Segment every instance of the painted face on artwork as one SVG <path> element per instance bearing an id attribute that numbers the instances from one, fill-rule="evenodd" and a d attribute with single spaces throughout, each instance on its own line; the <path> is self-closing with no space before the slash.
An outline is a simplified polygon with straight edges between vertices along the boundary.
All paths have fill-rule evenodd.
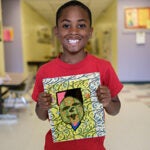
<path id="1" fill-rule="evenodd" d="M 64 98 L 60 105 L 60 114 L 62 119 L 65 123 L 74 125 L 74 126 L 82 120 L 84 114 L 83 110 L 83 106 L 81 102 L 76 98 L 69 96 L 65 98 Z"/>
<path id="2" fill-rule="evenodd" d="M 92 34 L 93 29 L 92 29 L 90 25 L 90 21 L 87 13 L 84 9 L 78 6 L 72 6 L 68 7 L 63 10 L 61 15 L 58 21 L 58 25 L 55 29 L 56 36 L 57 36 L 59 40 L 62 45 L 64 52 L 72 53 L 76 53 L 84 49 L 88 41 Z"/>

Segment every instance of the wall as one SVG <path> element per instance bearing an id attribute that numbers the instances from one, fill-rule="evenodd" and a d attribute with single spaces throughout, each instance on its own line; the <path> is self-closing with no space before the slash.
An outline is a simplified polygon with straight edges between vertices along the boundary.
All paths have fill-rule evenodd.
<path id="1" fill-rule="evenodd" d="M 132 82 L 136 81 L 140 82 L 146 81 L 150 81 L 150 71 L 149 67 L 150 63 L 150 32 L 146 32 L 146 45 L 137 45 L 135 41 L 136 36 L 136 32 L 124 32 L 124 25 L 123 27 L 124 20 L 123 11 L 124 7 L 128 6 L 132 7 L 133 6 L 150 6 L 150 0 L 118 0 L 118 8 L 117 12 L 118 16 L 118 21 L 116 21 L 115 11 L 116 5 L 115 3 L 108 9 L 103 13 L 99 20 L 99 28 L 98 25 L 96 31 L 100 31 L 101 27 L 105 29 L 105 27 L 112 27 L 112 36 L 111 40 L 112 40 L 111 44 L 112 48 L 112 63 L 119 75 L 119 78 L 124 82 Z M 49 45 L 36 43 L 31 39 L 36 35 L 31 32 L 35 31 L 36 23 L 39 24 L 40 20 L 36 14 L 32 9 L 27 6 L 22 6 L 27 8 L 25 8 L 26 20 L 22 20 L 24 35 L 23 33 L 23 38 L 27 42 L 23 42 L 23 46 L 22 48 L 21 21 L 20 0 L 2 0 L 3 12 L 3 25 L 10 26 L 14 28 L 14 41 L 10 43 L 4 43 L 5 53 L 5 57 L 6 71 L 13 71 L 20 72 L 24 71 L 24 66 L 26 65 L 26 61 L 29 56 L 30 59 L 39 58 L 39 55 L 43 57 L 49 53 Z M 0 44 L 0 64 L 1 62 L 0 71 L 4 71 L 3 54 L 3 47 L 1 42 Z M 32 22 L 33 26 L 29 25 L 30 21 L 36 16 L 36 20 Z M 114 22 L 118 22 L 117 27 L 118 33 L 116 36 L 116 23 Z M 115 45 L 118 38 L 118 46 Z M 24 27 L 28 25 L 28 28 L 24 29 Z M 30 31 L 30 36 L 29 34 L 27 31 Z M 44 24 L 47 24 L 44 20 Z M 31 48 L 29 45 L 31 42 Z M 39 19 L 39 23 L 37 20 Z M 24 61 L 23 56 L 25 59 Z M 97 36 L 100 37 L 100 35 Z M 24 51 L 21 50 L 24 49 Z M 29 17 L 29 22 L 28 20 Z"/>
<path id="2" fill-rule="evenodd" d="M 0 1 L 0 75 L 4 75 L 4 69 L 5 71 L 4 66 L 4 54 L 3 41 L 2 34 L 3 36 L 2 31 L 2 19 L 1 12 L 2 14 L 1 4 L 1 0 Z"/>
<path id="3" fill-rule="evenodd" d="M 102 58 L 108 59 L 112 64 L 116 71 L 117 71 L 117 2 L 118 1 L 114 0 L 112 4 L 105 10 L 103 12 L 99 18 L 95 28 L 97 36 L 98 36 L 99 42 L 99 47 L 100 49 L 99 56 Z M 109 48 L 106 48 L 107 47 Z"/>
<path id="4" fill-rule="evenodd" d="M 11 42 L 4 42 L 4 50 L 5 70 L 7 72 L 26 72 L 30 70 L 28 70 L 27 61 L 30 60 L 43 60 L 45 56 L 50 56 L 51 47 L 50 43 L 50 38 L 48 39 L 49 41 L 46 43 L 42 41 L 43 42 L 38 42 L 37 30 L 45 28 L 49 30 L 51 35 L 51 28 L 48 22 L 33 9 L 28 5 L 22 1 L 20 0 L 2 0 L 2 6 L 3 14 L 2 12 L 3 20 L 3 26 L 6 27 L 12 27 L 14 31 L 14 40 Z M 47 36 L 47 32 L 45 35 L 45 33 L 41 36 Z"/>
<path id="5" fill-rule="evenodd" d="M 150 28 L 148 32 L 146 32 L 146 43 L 143 45 L 137 45 L 135 40 L 136 38 L 136 32 L 124 32 L 124 16 L 123 11 L 125 7 L 134 7 L 149 6 L 150 8 L 150 0 L 118 0 L 118 70 L 119 78 L 124 82 L 144 82 L 148 81 L 150 82 L 150 39 Z"/>
<path id="6" fill-rule="evenodd" d="M 43 41 L 39 42 L 39 39 L 38 41 L 40 35 L 38 35 L 39 31 L 49 30 L 47 31 L 50 33 L 45 33 L 51 36 L 51 27 L 49 22 L 48 22 L 39 14 L 30 6 L 27 3 L 23 2 L 22 3 L 22 32 L 23 38 L 22 36 L 23 43 L 23 47 L 25 63 L 30 60 L 30 61 L 39 60 L 44 60 L 46 56 L 50 56 L 52 47 L 51 48 L 50 39 L 49 37 L 44 40 L 48 40 L 47 41 Z M 25 67 L 27 67 L 26 64 L 25 65 L 24 63 Z"/>
<path id="7" fill-rule="evenodd" d="M 4 42 L 4 51 L 5 67 L 5 71 L 8 72 L 22 72 L 24 71 L 23 64 L 23 56 L 22 47 L 21 22 L 21 13 L 20 0 L 2 0 L 2 10 L 3 26 L 6 27 L 12 27 L 14 31 L 14 40 L 11 42 Z"/>

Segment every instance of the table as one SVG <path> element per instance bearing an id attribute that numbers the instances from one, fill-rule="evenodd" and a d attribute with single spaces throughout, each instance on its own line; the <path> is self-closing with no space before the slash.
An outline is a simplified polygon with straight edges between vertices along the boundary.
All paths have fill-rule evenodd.
<path id="1" fill-rule="evenodd" d="M 50 60 L 31 60 L 33 61 L 29 61 L 26 63 L 30 66 L 36 66 L 36 70 L 38 70 L 40 66 L 48 62 Z"/>
<path id="2" fill-rule="evenodd" d="M 51 60 L 56 58 L 56 56 L 47 56 L 49 57 L 45 57 L 45 59 L 40 59 L 42 60 L 36 59 L 38 60 L 28 60 L 27 63 L 29 66 L 36 66 L 37 70 L 38 70 L 40 66 L 50 61 Z"/>
<path id="3" fill-rule="evenodd" d="M 24 83 L 24 82 L 27 78 L 27 75 L 23 73 L 6 73 L 8 77 L 6 78 L 2 84 L 0 84 L 0 114 L 2 114 L 3 110 L 3 104 L 2 106 L 3 100 L 2 96 L 6 94 L 9 90 L 9 88 L 15 87 L 17 87 Z M 3 92 L 2 93 L 2 88 L 4 87 L 8 88 L 8 89 Z"/>

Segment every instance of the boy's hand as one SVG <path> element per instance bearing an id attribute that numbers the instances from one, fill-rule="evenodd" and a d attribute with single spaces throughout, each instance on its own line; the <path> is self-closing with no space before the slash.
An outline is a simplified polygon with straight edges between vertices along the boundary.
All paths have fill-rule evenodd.
<path id="1" fill-rule="evenodd" d="M 38 102 L 37 103 L 39 108 L 43 110 L 48 110 L 50 108 L 52 97 L 51 99 L 51 94 L 48 94 L 44 92 L 43 92 L 39 94 L 38 97 Z"/>
<path id="2" fill-rule="evenodd" d="M 97 91 L 97 96 L 100 103 L 102 103 L 104 108 L 107 113 L 111 115 L 115 115 L 118 114 L 121 106 L 120 101 L 118 97 L 119 96 L 116 96 L 112 98 L 111 99 L 111 94 L 109 89 L 107 88 L 109 87 L 104 86 L 100 86 L 98 87 L 96 93 Z"/>
<path id="3" fill-rule="evenodd" d="M 96 92 L 97 92 L 97 96 L 100 103 L 102 103 L 104 108 L 106 108 L 108 105 L 109 107 L 109 105 L 111 102 L 111 98 L 110 89 L 109 91 L 108 87 L 104 86 L 98 86 L 98 88 Z"/>
<path id="4" fill-rule="evenodd" d="M 48 119 L 48 109 L 50 108 L 52 100 L 51 94 L 48 94 L 44 92 L 40 93 L 38 96 L 38 100 L 36 106 L 36 113 L 38 117 L 42 120 L 44 120 Z"/>

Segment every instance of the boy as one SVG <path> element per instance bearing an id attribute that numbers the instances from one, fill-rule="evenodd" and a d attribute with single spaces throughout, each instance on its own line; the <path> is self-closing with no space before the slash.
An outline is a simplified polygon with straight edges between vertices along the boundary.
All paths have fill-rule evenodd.
<path id="1" fill-rule="evenodd" d="M 101 84 L 96 91 L 99 102 L 102 103 L 104 108 L 107 113 L 111 115 L 115 115 L 119 112 L 120 108 L 120 101 L 117 95 L 121 90 L 123 86 L 120 82 L 110 63 L 107 61 L 98 58 L 86 52 L 85 47 L 93 32 L 91 12 L 87 6 L 82 3 L 78 1 L 69 1 L 63 5 L 57 10 L 56 17 L 56 22 L 55 33 L 61 44 L 63 48 L 63 53 L 61 54 L 55 59 L 43 65 L 38 71 L 36 76 L 36 80 L 32 96 L 33 99 L 37 102 L 36 107 L 36 113 L 38 117 L 42 120 L 48 120 L 48 110 L 51 106 L 51 102 L 52 100 L 51 95 L 44 92 L 42 81 L 45 78 L 52 78 L 66 76 L 99 72 L 100 76 Z M 82 150 L 105 150 L 104 145 L 104 136 L 100 137 L 88 138 L 79 140 L 75 140 L 63 142 L 54 143 L 52 139 L 51 131 L 49 131 L 46 136 L 45 143 L 45 150 L 69 150 L 70 148 L 73 150 L 77 149 Z"/>

